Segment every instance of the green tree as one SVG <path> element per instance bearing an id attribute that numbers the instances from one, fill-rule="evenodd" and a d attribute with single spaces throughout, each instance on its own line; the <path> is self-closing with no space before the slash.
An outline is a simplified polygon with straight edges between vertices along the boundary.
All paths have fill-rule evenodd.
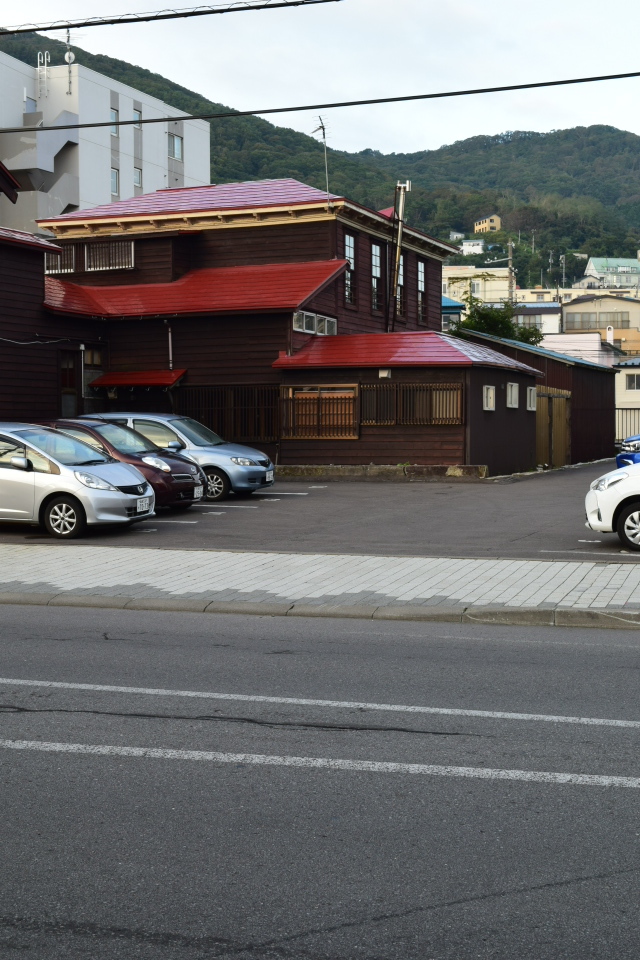
<path id="1" fill-rule="evenodd" d="M 506 339 L 516 340 L 535 345 L 541 342 L 543 335 L 539 329 L 523 327 L 517 324 L 515 317 L 515 308 L 513 304 L 507 301 L 498 306 L 486 304 L 469 293 L 462 298 L 467 307 L 466 316 L 458 323 L 454 323 L 451 328 L 452 332 L 456 335 L 464 336 L 465 330 L 471 330 Z"/>

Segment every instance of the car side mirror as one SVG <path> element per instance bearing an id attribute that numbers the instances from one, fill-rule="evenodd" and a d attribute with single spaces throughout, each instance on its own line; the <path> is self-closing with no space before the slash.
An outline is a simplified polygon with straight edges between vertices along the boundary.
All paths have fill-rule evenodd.
<path id="1" fill-rule="evenodd" d="M 183 450 L 184 446 L 180 441 L 176 440 L 170 441 L 167 445 L 167 449 L 178 451 Z"/>
<path id="2" fill-rule="evenodd" d="M 11 466 L 16 469 L 24 471 L 29 471 L 31 465 L 29 461 L 26 457 L 18 456 L 14 456 L 10 458 Z"/>

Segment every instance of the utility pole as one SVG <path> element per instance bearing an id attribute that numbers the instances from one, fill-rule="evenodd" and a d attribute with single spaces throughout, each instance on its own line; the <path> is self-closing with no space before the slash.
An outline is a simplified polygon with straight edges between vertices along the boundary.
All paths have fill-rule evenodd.
<path id="1" fill-rule="evenodd" d="M 535 252 L 535 230 L 532 230 L 532 246 L 531 248 L 532 256 Z"/>
<path id="2" fill-rule="evenodd" d="M 395 222 L 396 230 L 393 273 L 393 280 L 390 291 L 390 308 L 389 313 L 391 320 L 390 330 L 394 332 L 398 309 L 398 285 L 402 255 L 402 246 L 406 197 L 407 193 L 411 192 L 412 187 L 411 180 L 404 183 L 397 182 L 395 197 Z"/>
<path id="3" fill-rule="evenodd" d="M 509 272 L 508 279 L 508 299 L 511 304 L 515 304 L 515 275 L 513 265 L 513 259 L 514 243 L 510 238 L 508 244 L 508 268 Z"/>
<path id="4" fill-rule="evenodd" d="M 562 287 L 564 288 L 566 285 L 566 255 L 562 254 L 559 258 L 560 263 L 562 270 Z"/>

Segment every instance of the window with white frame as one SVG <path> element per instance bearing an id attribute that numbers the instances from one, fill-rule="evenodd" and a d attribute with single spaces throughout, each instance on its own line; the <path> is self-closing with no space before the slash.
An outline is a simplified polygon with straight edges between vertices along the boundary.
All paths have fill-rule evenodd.
<path id="1" fill-rule="evenodd" d="M 537 412 L 537 389 L 534 385 L 533 387 L 527 387 L 527 411 Z"/>
<path id="2" fill-rule="evenodd" d="M 134 240 L 129 240 L 119 241 L 101 241 L 85 244 L 85 271 L 90 272 L 104 271 L 118 269 L 130 269 L 134 267 Z"/>
<path id="3" fill-rule="evenodd" d="M 518 326 L 526 328 L 533 328 L 542 329 L 543 321 L 543 316 L 540 314 L 518 314 L 514 318 Z"/>
<path id="4" fill-rule="evenodd" d="M 64 245 L 60 253 L 50 252 L 45 252 L 45 274 L 73 273 L 75 270 L 75 245 Z"/>
<path id="5" fill-rule="evenodd" d="M 182 162 L 184 158 L 183 141 L 183 137 L 170 133 L 168 135 L 168 157 Z"/>
<path id="6" fill-rule="evenodd" d="M 133 108 L 133 116 L 134 124 L 133 124 L 136 129 L 141 129 L 142 110 Z"/>
<path id="7" fill-rule="evenodd" d="M 115 168 L 111 168 L 111 196 L 119 196 L 119 170 Z"/>
<path id="8" fill-rule="evenodd" d="M 405 293 L 404 270 L 404 255 L 401 255 L 399 264 L 397 288 L 396 292 L 397 312 L 398 316 L 403 316 L 405 312 Z"/>
<path id="9" fill-rule="evenodd" d="M 119 128 L 118 124 L 119 116 L 119 112 L 117 109 L 111 108 L 110 113 L 110 118 L 111 124 L 110 131 L 112 136 L 117 137 L 119 136 Z"/>
<path id="10" fill-rule="evenodd" d="M 480 281 L 471 281 L 471 296 L 479 296 L 481 291 L 480 289 L 481 285 L 480 286 Z"/>
<path id="11" fill-rule="evenodd" d="M 293 329 L 300 332 L 322 336 L 333 336 L 337 335 L 337 319 L 305 311 L 297 311 L 293 317 Z"/>
<path id="12" fill-rule="evenodd" d="M 507 408 L 517 409 L 519 405 L 519 383 L 508 382 L 506 390 L 506 404 Z"/>
<path id="13" fill-rule="evenodd" d="M 372 299 L 372 310 L 378 311 L 383 309 L 382 285 L 382 253 L 380 244 L 372 243 L 371 250 Z"/>
<path id="14" fill-rule="evenodd" d="M 640 390 L 640 374 L 626 374 L 626 390 Z"/>
<path id="15" fill-rule="evenodd" d="M 443 295 L 447 295 L 448 285 L 447 287 L 447 282 L 443 282 L 442 285 L 442 293 Z"/>
<path id="16" fill-rule="evenodd" d="M 426 269 L 424 261 L 418 261 L 418 322 L 424 324 L 427 318 L 426 301 Z"/>
<path id="17" fill-rule="evenodd" d="M 345 250 L 345 260 L 349 263 L 345 275 L 345 302 L 349 304 L 355 304 L 356 300 L 356 286 L 355 281 L 356 259 L 356 243 L 355 236 L 346 233 L 344 238 Z"/>
<path id="18" fill-rule="evenodd" d="M 134 167 L 133 172 L 133 178 L 134 186 L 138 187 L 142 187 L 142 169 L 138 167 Z"/>
<path id="19" fill-rule="evenodd" d="M 485 385 L 483 388 L 483 411 L 495 411 L 496 407 L 495 402 L 496 388 L 493 386 Z"/>

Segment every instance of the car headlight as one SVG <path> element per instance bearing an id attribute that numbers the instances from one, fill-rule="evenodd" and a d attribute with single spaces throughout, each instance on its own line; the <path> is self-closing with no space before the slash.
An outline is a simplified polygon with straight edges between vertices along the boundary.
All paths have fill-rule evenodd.
<path id="1" fill-rule="evenodd" d="M 157 469 L 167 473 L 171 473 L 171 467 L 163 460 L 158 457 L 150 456 L 146 456 L 142 458 L 144 463 Z"/>
<path id="2" fill-rule="evenodd" d="M 101 478 L 86 472 L 75 471 L 75 477 L 84 485 L 90 488 L 95 489 L 115 491 L 117 492 L 117 488 Z"/>
<path id="3" fill-rule="evenodd" d="M 257 464 L 252 460 L 247 458 L 239 457 L 230 457 L 230 461 L 238 465 L 245 466 L 254 466 Z"/>
<path id="4" fill-rule="evenodd" d="M 640 441 L 625 441 L 622 445 L 622 452 L 640 452 Z"/>
<path id="5" fill-rule="evenodd" d="M 603 476 L 591 484 L 591 489 L 596 491 L 603 492 L 613 485 L 618 483 L 623 480 L 628 478 L 629 474 L 625 472 L 617 473 Z"/>

